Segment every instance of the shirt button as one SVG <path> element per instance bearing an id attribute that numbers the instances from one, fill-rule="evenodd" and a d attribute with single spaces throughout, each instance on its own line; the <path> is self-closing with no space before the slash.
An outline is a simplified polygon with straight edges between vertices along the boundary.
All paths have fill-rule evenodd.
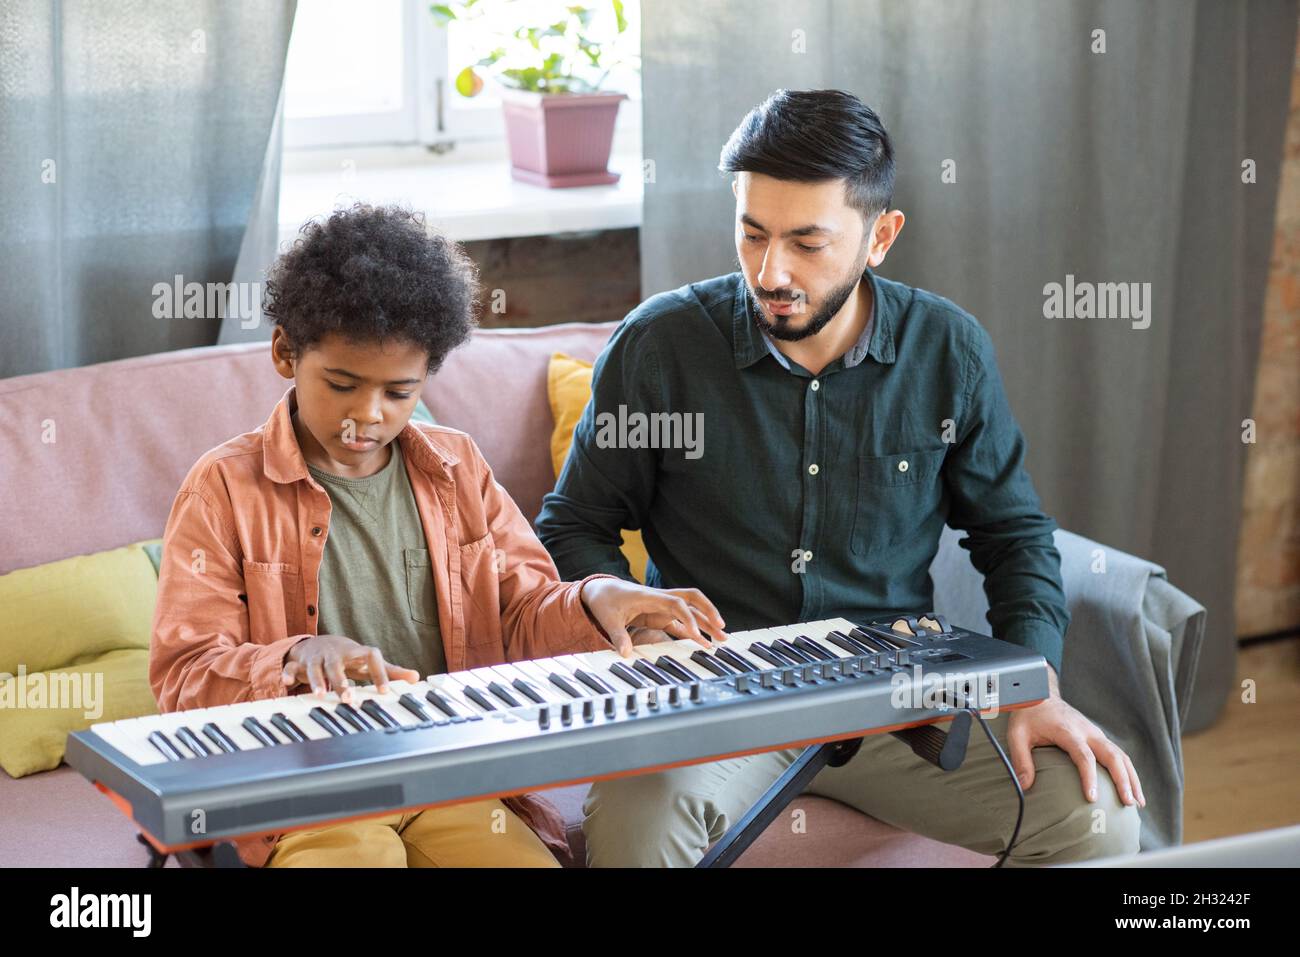
<path id="1" fill-rule="evenodd" d="M 808 470 L 809 474 L 814 476 L 818 474 L 819 470 L 818 464 L 814 463 L 809 465 Z"/>
<path id="2" fill-rule="evenodd" d="M 815 392 L 819 390 L 820 386 L 819 380 L 813 379 L 810 385 L 810 389 Z"/>
<path id="3" fill-rule="evenodd" d="M 813 558 L 813 554 L 810 550 L 805 550 L 802 557 L 805 562 L 811 561 Z"/>
<path id="4" fill-rule="evenodd" d="M 312 536 L 320 536 L 322 533 L 322 529 L 319 525 L 312 528 Z"/>
<path id="5" fill-rule="evenodd" d="M 901 460 L 898 465 L 898 470 L 901 472 L 907 472 L 909 467 L 907 460 Z"/>
<path id="6" fill-rule="evenodd" d="M 309 616 L 314 616 L 316 612 L 316 609 L 314 605 L 308 604 L 307 611 Z"/>

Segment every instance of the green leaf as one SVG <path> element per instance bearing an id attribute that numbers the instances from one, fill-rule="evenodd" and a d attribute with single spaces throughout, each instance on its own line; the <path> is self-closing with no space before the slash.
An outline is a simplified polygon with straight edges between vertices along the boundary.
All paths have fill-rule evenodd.
<path id="1" fill-rule="evenodd" d="M 444 26 L 457 19 L 457 14 L 448 4 L 433 4 L 430 8 L 435 17 Z"/>
<path id="2" fill-rule="evenodd" d="M 617 30 L 621 35 L 626 29 L 628 24 L 624 14 L 624 5 L 623 0 L 612 0 L 613 7 L 617 24 Z"/>

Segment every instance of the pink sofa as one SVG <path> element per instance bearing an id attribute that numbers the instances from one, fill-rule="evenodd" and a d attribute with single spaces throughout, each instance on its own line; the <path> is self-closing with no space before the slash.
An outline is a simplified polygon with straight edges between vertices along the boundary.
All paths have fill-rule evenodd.
<path id="1" fill-rule="evenodd" d="M 1 466 L 0 573 L 159 536 L 180 480 L 201 453 L 234 435 L 260 426 L 289 384 L 274 372 L 265 343 L 182 350 L 96 365 L 0 380 L 0 427 L 5 437 Z M 553 424 L 546 395 L 546 367 L 553 351 L 593 359 L 615 327 L 611 324 L 570 324 L 531 330 L 480 331 L 427 383 L 423 398 L 440 423 L 468 431 L 527 516 L 536 516 L 543 494 L 554 486 L 548 443 Z M 67 765 L 15 781 L 0 771 L 0 864 L 50 866 L 142 866 L 148 858 L 128 820 Z M 994 859 L 902 832 L 834 801 L 805 795 L 792 806 L 806 810 L 806 833 L 795 836 L 780 818 L 741 858 L 741 866 L 987 866 Z M 576 864 L 584 859 L 580 821 L 584 785 L 549 792 L 568 820 Z M 57 421 L 57 444 L 33 442 L 45 418 Z"/>

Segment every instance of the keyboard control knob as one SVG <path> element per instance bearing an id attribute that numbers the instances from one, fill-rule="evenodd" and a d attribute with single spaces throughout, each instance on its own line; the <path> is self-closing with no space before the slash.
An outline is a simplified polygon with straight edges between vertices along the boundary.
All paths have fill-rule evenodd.
<path id="1" fill-rule="evenodd" d="M 735 687 L 738 692 L 747 694 L 752 693 L 750 676 L 742 674 L 735 679 Z"/>
<path id="2" fill-rule="evenodd" d="M 782 684 L 788 687 L 791 687 L 797 685 L 798 681 L 793 668 L 787 668 L 782 671 Z"/>
<path id="3" fill-rule="evenodd" d="M 614 696 L 609 696 L 605 698 L 604 709 L 604 713 L 606 717 L 611 718 L 615 717 L 616 713 L 616 702 Z"/>
<path id="4" fill-rule="evenodd" d="M 658 710 L 659 704 L 658 693 L 657 688 L 652 687 L 648 692 L 647 699 L 647 707 L 651 710 Z"/>
<path id="5" fill-rule="evenodd" d="M 702 703 L 703 699 L 703 688 L 702 684 L 698 682 L 693 682 L 690 687 L 689 697 L 691 702 L 697 704 Z"/>
<path id="6" fill-rule="evenodd" d="M 561 703 L 561 720 L 564 725 L 571 724 L 573 715 L 571 703 L 567 702 Z"/>
<path id="7" fill-rule="evenodd" d="M 676 686 L 671 686 L 668 691 L 668 702 L 671 707 L 679 707 L 681 704 L 681 696 L 680 689 Z"/>
<path id="8" fill-rule="evenodd" d="M 802 667 L 801 677 L 805 681 L 812 682 L 816 676 L 816 665 L 808 664 Z"/>
<path id="9" fill-rule="evenodd" d="M 770 671 L 764 671 L 760 677 L 760 682 L 763 688 L 771 689 L 776 686 L 776 676 Z"/>
<path id="10" fill-rule="evenodd" d="M 544 729 L 549 727 L 550 723 L 550 708 L 544 705 L 539 708 L 538 715 L 538 723 L 540 728 Z"/>
<path id="11" fill-rule="evenodd" d="M 626 711 L 630 714 L 636 714 L 638 707 L 637 693 L 633 692 L 628 694 L 626 700 Z"/>
<path id="12" fill-rule="evenodd" d="M 590 699 L 585 699 L 583 702 L 583 721 L 590 722 L 594 720 L 595 712 L 594 701 Z"/>

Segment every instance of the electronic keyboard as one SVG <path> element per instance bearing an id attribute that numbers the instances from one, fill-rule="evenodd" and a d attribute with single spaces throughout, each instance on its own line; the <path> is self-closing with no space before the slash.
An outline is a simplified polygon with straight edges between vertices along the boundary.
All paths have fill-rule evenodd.
<path id="1" fill-rule="evenodd" d="M 392 681 L 387 695 L 370 686 L 352 687 L 352 704 L 342 703 L 337 692 L 291 696 L 101 723 L 68 736 L 66 760 L 130 815 L 155 848 L 169 851 L 346 818 L 476 799 L 931 724 L 969 706 L 984 712 L 1033 705 L 1049 696 L 1046 660 L 1022 647 L 948 625 L 939 615 L 862 624 L 836 619 L 741 632 L 706 648 L 689 639 L 637 646 L 630 660 L 612 650 L 509 663 L 432 676 L 418 683 Z"/>

